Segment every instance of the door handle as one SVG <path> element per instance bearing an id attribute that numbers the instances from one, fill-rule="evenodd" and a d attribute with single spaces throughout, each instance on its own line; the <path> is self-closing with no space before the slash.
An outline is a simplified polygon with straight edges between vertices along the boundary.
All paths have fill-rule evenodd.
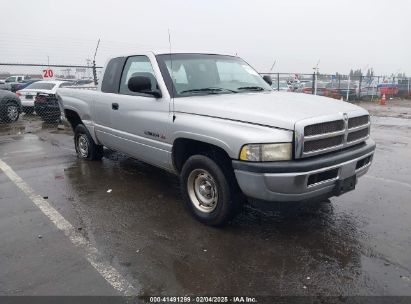
<path id="1" fill-rule="evenodd" d="M 117 103 L 112 103 L 112 109 L 114 110 L 118 110 L 119 108 L 119 104 Z"/>

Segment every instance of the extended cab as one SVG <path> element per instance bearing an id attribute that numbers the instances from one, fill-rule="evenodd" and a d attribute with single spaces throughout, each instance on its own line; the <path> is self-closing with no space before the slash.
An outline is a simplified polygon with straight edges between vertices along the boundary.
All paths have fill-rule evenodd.
<path id="1" fill-rule="evenodd" d="M 103 158 L 103 146 L 126 154 L 179 175 L 184 198 L 193 215 L 202 222 L 212 225 L 222 225 L 234 215 L 247 196 L 265 202 L 292 202 L 325 199 L 354 189 L 358 178 L 367 172 L 372 162 L 375 144 L 369 137 L 370 129 L 370 118 L 367 111 L 349 103 L 318 96 L 297 94 L 273 91 L 269 84 L 251 67 L 239 57 L 214 54 L 145 52 L 137 54 L 112 58 L 106 65 L 101 83 L 96 91 L 75 89 L 58 89 L 57 95 L 64 119 L 70 123 L 74 131 L 74 141 L 78 157 L 91 160 Z"/>

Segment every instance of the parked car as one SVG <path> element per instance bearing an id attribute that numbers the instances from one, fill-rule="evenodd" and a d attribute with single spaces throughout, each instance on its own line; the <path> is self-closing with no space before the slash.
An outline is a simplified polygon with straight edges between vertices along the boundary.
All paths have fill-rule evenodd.
<path id="1" fill-rule="evenodd" d="M 78 79 L 80 80 L 76 80 L 74 83 L 74 85 L 92 85 L 94 84 L 94 80 L 92 79 Z"/>
<path id="2" fill-rule="evenodd" d="M 344 103 L 320 96 L 275 92 L 256 71 L 239 57 L 218 54 L 142 52 L 128 56 L 112 58 L 105 67 L 102 81 L 97 91 L 67 88 L 57 89 L 57 97 L 64 114 L 63 119 L 70 123 L 74 131 L 75 148 L 79 159 L 98 160 L 103 157 L 103 146 L 126 154 L 179 175 L 183 196 L 188 208 L 197 219 L 209 225 L 222 225 L 235 215 L 247 196 L 265 202 L 291 202 L 323 199 L 353 190 L 359 177 L 368 172 L 376 145 L 369 137 L 370 120 L 368 112 L 362 108 L 349 103 Z"/>
<path id="3" fill-rule="evenodd" d="M 17 121 L 22 110 L 21 103 L 20 99 L 16 94 L 6 90 L 0 90 L 0 119 L 4 122 L 13 122 Z"/>
<path id="4" fill-rule="evenodd" d="M 4 82 L 4 80 L 0 80 L 0 90 L 11 90 L 11 87 L 8 83 Z"/>
<path id="5" fill-rule="evenodd" d="M 22 81 L 30 79 L 30 77 L 22 75 L 17 75 L 19 76 L 9 76 L 9 77 L 5 79 L 5 83 L 6 83 L 9 85 L 10 89 L 12 92 L 16 92 L 17 91 L 17 87 Z"/>
<path id="6" fill-rule="evenodd" d="M 34 102 L 34 109 L 36 114 L 40 116 L 42 120 L 48 123 L 52 123 L 60 120 L 61 112 L 55 94 L 43 93 L 37 93 Z"/>
<path id="7" fill-rule="evenodd" d="M 290 88 L 290 87 L 287 82 L 288 81 L 282 81 L 280 80 L 279 84 L 277 81 L 273 82 L 271 86 L 274 90 L 285 91 L 291 91 Z"/>
<path id="8" fill-rule="evenodd" d="M 347 98 L 347 92 L 348 94 L 348 100 L 352 100 L 356 99 L 357 95 L 357 87 L 355 83 L 351 81 L 349 82 L 346 80 L 343 80 L 339 81 L 335 81 L 331 82 L 326 85 L 326 89 L 324 93 L 324 96 L 330 97 L 335 99 L 339 99 L 343 98 L 345 101 Z"/>
<path id="9" fill-rule="evenodd" d="M 30 77 L 22 75 L 17 75 L 15 76 L 10 76 L 5 79 L 5 83 L 17 83 L 29 78 L 30 78 Z"/>
<path id="10" fill-rule="evenodd" d="M 45 80 L 41 81 L 35 82 L 25 88 L 16 92 L 16 93 L 21 99 L 22 104 L 23 108 L 23 112 L 27 114 L 32 114 L 34 111 L 34 101 L 37 94 L 38 93 L 55 94 L 58 88 L 64 86 L 72 85 L 72 82 L 59 81 L 49 80 Z"/>
<path id="11" fill-rule="evenodd" d="M 302 82 L 293 80 L 294 81 L 289 81 L 287 82 L 289 86 L 290 90 L 290 91 L 295 92 L 296 92 L 304 86 L 304 82 L 303 84 Z"/>
<path id="12" fill-rule="evenodd" d="M 25 88 L 33 83 L 44 80 L 42 79 L 26 79 L 14 85 L 13 91 L 18 92 L 16 91 L 21 90 Z"/>
<path id="13" fill-rule="evenodd" d="M 301 86 L 294 91 L 296 92 L 310 94 L 314 94 L 312 93 L 316 90 L 313 91 L 313 83 L 314 82 L 311 81 L 302 83 L 301 82 Z M 323 96 L 325 95 L 326 87 L 326 83 L 322 82 L 317 82 L 317 88 L 316 95 Z"/>

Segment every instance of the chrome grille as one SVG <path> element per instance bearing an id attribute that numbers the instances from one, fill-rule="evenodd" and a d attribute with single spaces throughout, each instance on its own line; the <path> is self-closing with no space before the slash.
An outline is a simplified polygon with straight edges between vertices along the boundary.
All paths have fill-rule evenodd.
<path id="1" fill-rule="evenodd" d="M 326 149 L 330 147 L 338 146 L 343 144 L 344 137 L 345 136 L 342 135 L 338 136 L 332 137 L 311 141 L 309 141 L 304 144 L 304 152 L 306 153 L 308 152 L 321 150 Z"/>
<path id="2" fill-rule="evenodd" d="M 345 127 L 344 120 L 336 120 L 334 121 L 319 123 L 307 126 L 304 129 L 304 136 L 309 136 L 327 133 L 330 133 L 343 130 Z"/>
<path id="3" fill-rule="evenodd" d="M 365 115 L 361 116 L 355 117 L 349 119 L 348 122 L 348 128 L 351 129 L 362 125 L 366 125 L 369 121 L 369 115 Z"/>
<path id="4" fill-rule="evenodd" d="M 347 142 L 353 142 L 363 138 L 365 138 L 367 137 L 369 133 L 369 129 L 367 128 L 365 129 L 360 129 L 362 130 L 352 132 L 348 134 L 347 138 Z"/>
<path id="5" fill-rule="evenodd" d="M 295 132 L 296 139 L 295 142 L 295 154 L 296 158 L 303 158 L 341 149 L 364 141 L 369 137 L 369 130 L 370 122 L 369 115 L 359 115 L 354 112 L 353 114 L 342 113 L 330 116 L 326 116 L 319 118 L 311 118 L 306 120 L 300 121 L 296 123 Z"/>

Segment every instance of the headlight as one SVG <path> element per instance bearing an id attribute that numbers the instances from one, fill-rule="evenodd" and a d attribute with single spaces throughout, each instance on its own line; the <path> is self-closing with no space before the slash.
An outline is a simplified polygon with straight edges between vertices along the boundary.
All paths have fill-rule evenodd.
<path id="1" fill-rule="evenodd" d="M 292 156 L 292 143 L 280 143 L 278 144 L 251 144 L 243 146 L 240 153 L 240 160 L 249 161 L 261 162 L 274 161 L 287 160 L 291 160 Z"/>

